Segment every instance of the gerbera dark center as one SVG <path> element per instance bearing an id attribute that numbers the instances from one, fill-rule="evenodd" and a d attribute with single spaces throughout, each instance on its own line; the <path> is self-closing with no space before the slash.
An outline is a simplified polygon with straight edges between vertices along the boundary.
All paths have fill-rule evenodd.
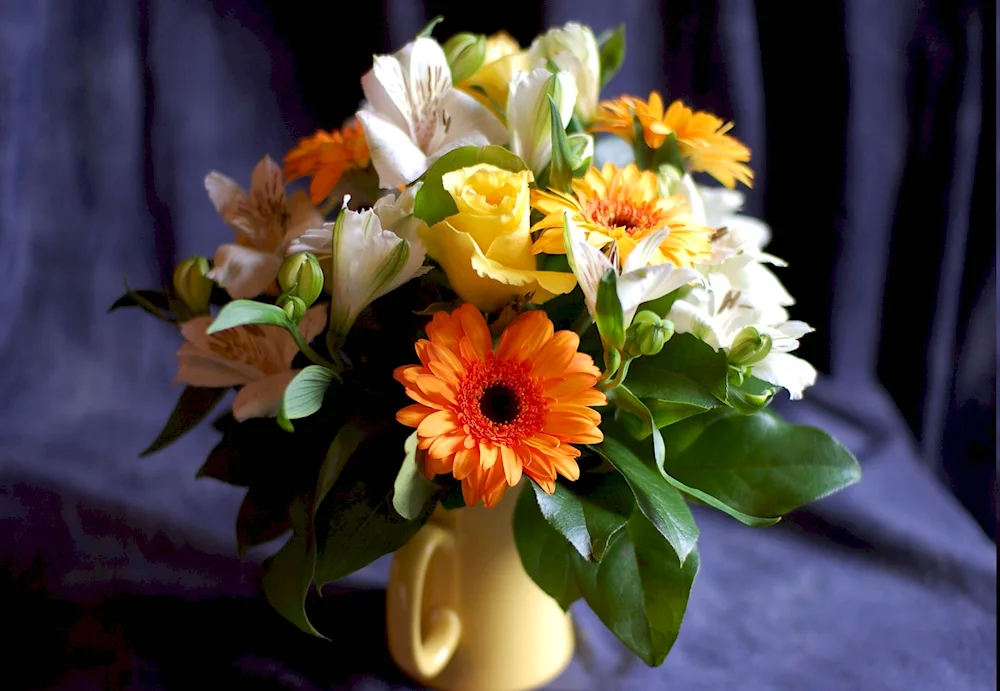
<path id="1" fill-rule="evenodd" d="M 488 386 L 483 392 L 479 404 L 481 413 L 488 419 L 497 424 L 505 424 L 511 422 L 517 418 L 520 412 L 520 402 L 516 392 L 499 383 Z"/>
<path id="2" fill-rule="evenodd" d="M 609 228 L 623 228 L 627 233 L 632 234 L 647 229 L 656 215 L 656 210 L 646 203 L 637 203 L 629 200 L 607 199 L 593 201 L 588 210 L 591 218 L 594 222 Z"/>

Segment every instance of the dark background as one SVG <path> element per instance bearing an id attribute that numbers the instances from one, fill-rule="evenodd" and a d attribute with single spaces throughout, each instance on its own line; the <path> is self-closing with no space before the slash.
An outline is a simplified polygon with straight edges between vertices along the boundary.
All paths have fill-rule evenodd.
<path id="1" fill-rule="evenodd" d="M 8 319 L 0 334 L 0 560 L 0 592 L 6 628 L 15 634 L 0 656 L 10 688 L 185 688 L 211 682 L 242 688 L 390 688 L 405 682 L 384 653 L 384 561 L 363 572 L 314 608 L 320 629 L 342 633 L 335 647 L 296 633 L 260 602 L 254 581 L 259 554 L 237 559 L 231 531 L 240 491 L 193 475 L 216 437 L 205 428 L 153 458 L 136 459 L 174 405 L 175 333 L 138 313 L 105 315 L 126 274 L 132 286 L 160 286 L 179 258 L 211 253 L 230 236 L 206 198 L 201 180 L 213 168 L 246 183 L 253 163 L 265 152 L 276 158 L 317 127 L 336 127 L 356 109 L 371 54 L 398 49 L 434 14 L 446 16 L 435 34 L 506 29 L 525 45 L 543 28 L 577 18 L 599 31 L 625 22 L 629 41 L 625 67 L 603 93 L 646 95 L 651 88 L 736 121 L 735 133 L 752 147 L 757 178 L 746 205 L 775 229 L 770 251 L 791 263 L 779 275 L 800 303 L 791 312 L 818 329 L 802 341 L 801 353 L 825 374 L 803 401 L 781 408 L 788 417 L 826 428 L 857 453 L 865 471 L 864 482 L 765 531 L 753 531 L 701 512 L 703 567 L 680 639 L 664 668 L 648 671 L 621 649 L 585 608 L 576 608 L 580 632 L 577 660 L 554 688 L 979 689 L 995 685 L 996 589 L 996 8 L 981 2 L 712 2 L 632 0 L 531 3 L 143 0 L 0 0 L 0 306 Z"/>

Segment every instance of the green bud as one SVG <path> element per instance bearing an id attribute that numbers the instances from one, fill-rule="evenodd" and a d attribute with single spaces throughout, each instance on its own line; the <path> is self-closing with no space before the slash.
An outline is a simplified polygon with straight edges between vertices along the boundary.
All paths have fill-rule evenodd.
<path id="1" fill-rule="evenodd" d="M 674 326 L 672 322 L 662 318 L 654 312 L 645 310 L 637 314 L 627 332 L 625 348 L 626 354 L 633 356 L 653 356 L 661 351 L 665 343 L 674 335 Z"/>
<path id="2" fill-rule="evenodd" d="M 729 353 L 729 362 L 734 365 L 742 367 L 749 367 L 763 360 L 769 354 L 772 344 L 771 336 L 762 333 L 752 326 L 747 326 L 742 329 L 733 340 Z"/>
<path id="3" fill-rule="evenodd" d="M 451 37 L 442 46 L 446 56 L 451 72 L 453 84 L 458 84 L 475 74 L 483 65 L 486 54 L 486 39 L 485 35 L 462 32 Z"/>
<path id="4" fill-rule="evenodd" d="M 728 367 L 727 378 L 728 384 L 733 387 L 739 387 L 743 385 L 746 375 L 746 370 L 741 366 L 736 366 L 731 363 Z"/>
<path id="5" fill-rule="evenodd" d="M 173 280 L 174 290 L 177 297 L 195 314 L 208 314 L 211 295 L 214 285 L 213 281 L 206 277 L 210 269 L 208 260 L 202 256 L 194 256 L 183 261 L 174 269 Z"/>
<path id="6" fill-rule="evenodd" d="M 313 304 L 323 291 L 324 283 L 324 273 L 319 261 L 316 256 L 308 252 L 304 252 L 287 257 L 279 269 L 278 280 L 283 293 L 300 299 L 307 307 Z"/>
<path id="7" fill-rule="evenodd" d="M 280 306 L 290 320 L 297 324 L 302 318 L 308 309 L 308 305 L 301 299 L 295 296 L 289 296 L 284 299 Z"/>

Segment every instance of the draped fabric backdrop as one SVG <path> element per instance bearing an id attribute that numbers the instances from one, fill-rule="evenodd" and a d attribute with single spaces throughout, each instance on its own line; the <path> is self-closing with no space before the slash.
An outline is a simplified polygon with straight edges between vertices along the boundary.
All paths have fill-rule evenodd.
<path id="1" fill-rule="evenodd" d="M 241 490 L 193 476 L 216 438 L 208 425 L 152 458 L 135 457 L 165 422 L 180 390 L 172 386 L 178 337 L 168 326 L 137 313 L 105 313 L 123 286 L 155 287 L 168 282 L 174 262 L 192 254 L 210 254 L 231 235 L 204 195 L 203 176 L 214 168 L 247 184 L 252 165 L 265 153 L 279 159 L 301 135 L 338 125 L 355 110 L 372 53 L 399 49 L 432 15 L 445 15 L 435 34 L 506 29 L 525 45 L 542 28 L 576 19 L 602 30 L 625 22 L 628 42 L 625 67 L 605 93 L 645 96 L 652 88 L 736 121 L 735 133 L 750 145 L 757 177 L 745 207 L 774 227 L 771 251 L 791 264 L 779 274 L 799 303 L 792 312 L 818 329 L 802 340 L 802 354 L 824 373 L 804 401 L 780 406 L 786 417 L 827 428 L 860 456 L 865 476 L 861 484 L 757 532 L 701 510 L 702 567 L 678 644 L 662 669 L 649 670 L 621 648 L 582 603 L 576 607 L 578 657 L 553 689 L 982 689 L 996 678 L 996 27 L 994 2 L 827 0 L 804 7 L 753 0 L 557 0 L 490 5 L 446 0 L 314 3 L 273 0 L 0 0 L 0 307 L 7 319 L 0 335 L 0 590 L 6 627 L 15 634 L 2 653 L 5 688 L 174 688 L 223 684 L 240 688 L 399 688 L 406 682 L 384 653 L 384 559 L 314 603 L 319 628 L 341 635 L 334 646 L 297 633 L 270 611 L 256 592 L 256 567 L 267 547 L 237 559 L 232 528 Z"/>

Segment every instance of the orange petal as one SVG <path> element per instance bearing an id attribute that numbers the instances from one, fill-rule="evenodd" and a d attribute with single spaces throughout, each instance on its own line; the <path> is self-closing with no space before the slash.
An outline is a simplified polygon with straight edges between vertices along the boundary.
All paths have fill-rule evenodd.
<path id="1" fill-rule="evenodd" d="M 432 408 L 419 404 L 414 404 L 405 407 L 397 412 L 396 418 L 399 423 L 410 427 L 416 427 L 428 416 L 435 412 Z"/>
<path id="2" fill-rule="evenodd" d="M 602 406 L 607 404 L 607 398 L 604 393 L 595 389 L 589 389 L 578 393 L 570 395 L 560 400 L 560 403 L 570 403 L 583 406 Z"/>
<path id="3" fill-rule="evenodd" d="M 561 475 L 572 481 L 578 480 L 580 475 L 579 467 L 575 459 L 559 455 L 553 455 L 550 458 L 556 471 Z"/>
<path id="4" fill-rule="evenodd" d="M 453 465 L 453 457 L 449 456 L 437 457 L 426 456 L 424 460 L 425 466 L 425 476 L 429 479 L 433 479 L 434 475 L 451 473 Z"/>
<path id="5" fill-rule="evenodd" d="M 427 456 L 437 458 L 443 458 L 452 456 L 463 448 L 464 434 L 458 435 L 447 435 L 435 437 L 432 443 L 427 450 Z"/>
<path id="6" fill-rule="evenodd" d="M 465 503 L 468 507 L 472 507 L 479 503 L 480 499 L 476 486 L 468 479 L 462 481 L 462 492 Z"/>
<path id="7" fill-rule="evenodd" d="M 487 323 L 480 310 L 470 303 L 466 303 L 454 313 L 458 318 L 465 333 L 479 359 L 485 359 L 487 355 L 492 349 L 492 340 Z"/>
<path id="8" fill-rule="evenodd" d="M 601 376 L 601 370 L 595 366 L 593 358 L 585 353 L 578 353 L 573 358 L 567 370 L 567 374 L 579 372 L 586 373 L 598 378 Z"/>
<path id="9" fill-rule="evenodd" d="M 569 374 L 564 373 L 557 379 L 552 379 L 546 384 L 544 393 L 546 397 L 558 400 L 573 396 L 592 388 L 596 382 L 596 378 L 590 374 L 579 372 Z"/>
<path id="10" fill-rule="evenodd" d="M 549 433 L 561 437 L 565 437 L 587 433 L 596 427 L 595 422 L 588 416 L 572 412 L 565 412 L 557 410 L 552 410 L 545 416 L 544 429 Z"/>
<path id="11" fill-rule="evenodd" d="M 603 433 L 600 428 L 595 426 L 590 430 L 583 433 L 571 435 L 568 441 L 579 444 L 594 444 L 601 443 L 604 439 Z"/>
<path id="12" fill-rule="evenodd" d="M 498 344 L 497 351 L 497 359 L 521 361 L 531 359 L 540 348 L 552 338 L 554 331 L 552 323 L 544 312 L 540 310 L 533 310 L 523 313 L 513 320 L 505 329 Z"/>
<path id="13" fill-rule="evenodd" d="M 496 461 L 499 455 L 498 448 L 489 442 L 480 442 L 480 464 L 485 469 L 490 469 Z"/>
<path id="14" fill-rule="evenodd" d="M 500 446 L 499 450 L 504 474 L 506 481 L 509 486 L 515 486 L 521 477 L 522 471 L 522 464 L 520 459 L 513 449 L 507 446 Z"/>
<path id="15" fill-rule="evenodd" d="M 425 437 L 435 437 L 443 435 L 458 429 L 457 421 L 451 411 L 442 410 L 436 411 L 425 417 L 418 427 L 418 435 Z"/>
<path id="16" fill-rule="evenodd" d="M 454 389 L 442 380 L 430 374 L 417 376 L 416 383 L 422 393 L 432 399 L 437 398 L 441 399 L 445 402 L 452 404 L 456 402 Z"/>
<path id="17" fill-rule="evenodd" d="M 533 369 L 533 375 L 541 380 L 564 375 L 576 354 L 579 346 L 579 336 L 571 331 L 559 331 L 542 347 L 538 351 L 532 359 Z"/>
<path id="18" fill-rule="evenodd" d="M 479 455 L 478 448 L 462 448 L 455 453 L 452 472 L 455 478 L 459 480 L 463 480 L 473 474 L 476 469 L 479 465 Z"/>

